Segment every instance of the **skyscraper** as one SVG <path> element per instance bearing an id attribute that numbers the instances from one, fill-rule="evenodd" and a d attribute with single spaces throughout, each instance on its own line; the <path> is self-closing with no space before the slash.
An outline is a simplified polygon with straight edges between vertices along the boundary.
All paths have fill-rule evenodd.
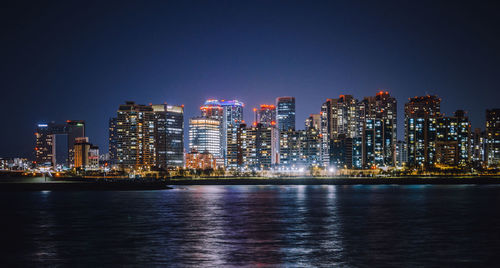
<path id="1" fill-rule="evenodd" d="M 67 140 L 68 148 L 68 161 L 70 166 L 73 166 L 74 162 L 74 146 L 76 139 L 76 138 L 85 137 L 85 121 L 81 120 L 67 120 L 66 123 L 66 130 L 68 141 Z"/>
<path id="2" fill-rule="evenodd" d="M 380 91 L 374 96 L 364 98 L 361 104 L 364 107 L 360 109 L 360 113 L 364 113 L 364 115 L 359 117 L 362 121 L 363 132 L 362 133 L 362 156 L 363 167 L 382 166 L 394 166 L 395 162 L 395 153 L 397 138 L 397 102 L 395 98 L 391 96 L 387 91 Z"/>
<path id="3" fill-rule="evenodd" d="M 117 135 L 117 164 L 121 167 L 127 169 L 148 170 L 155 165 L 155 125 L 153 109 L 151 106 L 137 104 L 134 102 L 127 102 L 119 107 L 117 114 L 117 125 L 116 129 Z"/>
<path id="4" fill-rule="evenodd" d="M 485 162 L 486 146 L 486 132 L 481 130 L 480 128 L 475 128 L 471 136 L 471 161 L 474 167 L 479 167 L 483 166 Z"/>
<path id="5" fill-rule="evenodd" d="M 117 130 L 117 119 L 118 118 L 114 117 L 109 119 L 108 132 L 109 137 L 108 140 L 108 149 L 109 159 L 111 163 L 115 164 L 117 159 L 117 135 L 118 137 Z"/>
<path id="6" fill-rule="evenodd" d="M 117 112 L 116 126 L 113 130 L 115 119 L 110 120 L 110 152 L 111 154 L 113 144 L 116 144 L 116 152 L 117 164 L 123 168 L 141 170 L 147 171 L 154 167 L 164 170 L 173 167 L 182 167 L 184 163 L 184 145 L 183 137 L 184 133 L 183 112 L 183 106 L 179 106 L 164 104 L 155 105 L 151 104 L 147 105 L 137 104 L 133 102 L 127 102 L 120 106 Z"/>
<path id="7" fill-rule="evenodd" d="M 405 104 L 405 138 L 408 149 L 408 165 L 415 167 L 415 166 L 426 167 L 433 165 L 436 159 L 436 129 L 437 119 L 441 117 L 440 108 L 441 99 L 433 95 L 429 95 L 419 97 L 409 98 L 409 102 Z"/>
<path id="8" fill-rule="evenodd" d="M 212 119 L 203 117 L 196 117 L 190 119 L 189 124 L 189 148 L 190 152 L 197 152 L 202 153 L 207 152 L 211 154 L 216 158 L 219 165 L 223 165 L 224 163 L 222 158 L 221 141 L 221 133 L 220 129 L 221 125 L 221 121 L 216 119 Z"/>
<path id="9" fill-rule="evenodd" d="M 361 163 L 361 147 L 362 125 L 364 119 L 362 109 L 365 107 L 351 95 L 340 95 L 338 99 L 327 99 L 325 103 L 322 105 L 320 114 L 321 120 L 321 133 L 322 143 L 321 148 L 322 162 L 324 166 L 331 165 L 338 165 L 332 162 L 330 158 L 332 155 L 341 155 L 338 153 L 330 150 L 339 148 L 337 145 L 332 147 L 332 141 L 343 139 L 352 139 L 352 142 L 342 142 L 339 144 L 352 145 L 351 149 L 342 148 L 342 150 L 355 150 L 359 154 L 353 154 L 352 162 Z M 345 164 L 350 167 L 350 162 Z"/>
<path id="10" fill-rule="evenodd" d="M 202 112 L 202 117 L 220 120 L 221 124 L 221 147 L 222 151 L 221 154 L 225 161 L 225 165 L 227 165 L 227 142 L 229 131 L 234 131 L 240 124 L 244 122 L 243 117 L 243 109 L 244 105 L 241 101 L 237 100 L 224 100 L 208 99 L 205 103 L 201 108 Z"/>
<path id="11" fill-rule="evenodd" d="M 295 97 L 277 97 L 276 102 L 277 111 L 276 118 L 277 123 L 279 131 L 285 131 L 290 129 L 295 130 Z"/>
<path id="12" fill-rule="evenodd" d="M 276 127 L 271 126 L 267 127 L 260 124 L 247 128 L 245 124 L 241 124 L 236 131 L 231 133 L 228 140 L 228 166 L 233 169 L 238 168 L 257 169 L 261 170 L 268 169 L 275 165 L 279 162 L 279 133 Z"/>
<path id="13" fill-rule="evenodd" d="M 500 109 L 487 109 L 486 112 L 486 158 L 488 166 L 500 166 Z"/>
<path id="14" fill-rule="evenodd" d="M 259 109 L 254 108 L 255 116 L 255 120 L 254 125 L 260 124 L 264 127 L 276 126 L 276 106 L 274 105 L 270 105 L 262 104 Z"/>
<path id="15" fill-rule="evenodd" d="M 406 144 L 404 141 L 397 141 L 396 146 L 396 161 L 395 165 L 399 167 L 405 166 L 408 161 L 408 152 Z"/>
<path id="16" fill-rule="evenodd" d="M 470 130 L 470 123 L 463 110 L 457 110 L 452 118 L 443 116 L 437 119 L 436 130 L 437 131 L 436 138 L 436 163 L 456 166 L 457 165 L 466 166 L 469 162 Z"/>
<path id="17" fill-rule="evenodd" d="M 184 166 L 184 110 L 183 106 L 179 106 L 164 104 L 157 105 L 151 105 L 154 114 L 155 134 L 155 151 L 156 153 L 155 166 L 161 169 L 165 169 L 175 167 L 179 168 Z"/>

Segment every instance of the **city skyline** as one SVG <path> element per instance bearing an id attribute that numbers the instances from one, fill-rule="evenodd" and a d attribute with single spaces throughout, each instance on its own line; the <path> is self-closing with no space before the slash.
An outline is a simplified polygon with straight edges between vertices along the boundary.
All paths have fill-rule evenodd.
<path id="1" fill-rule="evenodd" d="M 96 131 L 104 134 L 101 136 L 94 136 L 86 134 L 92 141 L 94 143 L 99 146 L 101 153 L 108 153 L 109 142 L 108 124 L 110 119 L 116 117 L 116 111 L 111 114 L 107 120 L 105 128 Z M 215 100 L 218 98 L 210 97 L 200 103 L 199 106 L 190 109 L 182 104 L 177 104 L 168 102 L 169 105 L 182 105 L 185 111 L 184 122 L 186 130 L 189 130 L 189 119 L 200 116 L 200 107 L 206 105 L 206 101 Z M 414 97 L 409 97 L 408 100 L 402 103 L 396 99 L 396 101 L 401 104 L 397 106 L 397 125 L 398 129 L 397 134 L 397 140 L 401 140 L 404 141 L 404 117 L 404 104 Z M 296 112 L 296 120 L 295 122 L 297 130 L 304 130 L 307 118 L 312 114 L 319 114 L 321 110 L 321 103 L 317 111 L 318 112 L 312 112 L 306 115 Z M 245 101 L 241 99 L 233 99 L 240 101 L 244 104 L 243 109 L 244 121 L 252 123 L 255 122 L 255 113 L 254 109 L 247 106 Z M 35 139 L 33 138 L 32 146 L 29 151 L 22 155 L 7 155 L 7 157 L 25 157 L 30 158 L 34 157 L 33 153 L 33 149 L 36 145 Z M 66 120 L 59 121 L 53 120 L 36 122 L 33 128 L 32 134 L 36 133 L 36 128 L 39 124 L 56 123 L 56 124 L 68 121 L 72 121 L 73 119 L 64 119 Z M 441 108 L 441 114 L 444 116 L 451 116 L 458 110 L 464 110 L 469 119 L 476 117 L 470 114 L 470 112 L 464 109 L 457 108 L 452 111 L 447 113 Z M 472 131 L 477 128 L 478 128 L 485 132 L 485 122 L 481 125 L 475 124 L 474 121 L 470 120 Z M 187 131 L 186 131 L 184 136 L 184 147 L 187 153 L 189 151 L 188 140 L 189 136 Z M 140 105 L 157 104 L 154 102 L 142 103 L 131 100 L 128 100 Z M 358 97 L 357 95 L 352 97 L 360 101 L 369 96 Z M 387 92 L 390 94 L 392 93 L 388 91 L 378 90 L 373 93 L 376 94 L 380 92 Z M 495 107 L 483 109 L 484 118 L 486 115 L 486 109 L 494 109 Z M 186 111 L 191 111 L 196 110 L 190 117 Z M 79 120 L 84 121 L 87 126 L 90 123 L 84 119 L 74 119 Z M 333 98 L 337 98 L 343 95 L 350 95 L 346 93 Z M 305 118 L 302 122 L 297 118 Z M 261 104 L 256 105 L 256 107 L 260 107 Z M 277 95 L 274 99 L 279 98 Z M 273 102 L 265 102 L 268 103 L 275 103 Z M 436 95 L 438 97 L 442 99 L 440 96 Z M 167 103 L 166 101 L 161 103 Z M 119 107 L 122 103 L 116 107 Z"/>
<path id="2" fill-rule="evenodd" d="M 410 97 L 435 94 L 443 99 L 441 110 L 448 116 L 458 109 L 467 110 L 473 128 L 484 127 L 486 109 L 497 108 L 500 97 L 498 74 L 498 30 L 495 26 L 495 16 L 490 6 L 449 5 L 430 2 L 412 5 L 387 2 L 375 5 L 367 4 L 322 2 L 308 3 L 275 1 L 260 7 L 251 3 L 228 2 L 216 6 L 206 2 L 180 3 L 162 3 L 148 6 L 138 3 L 124 3 L 118 7 L 109 3 L 100 4 L 90 3 L 87 9 L 77 8 L 74 3 L 35 4 L 26 10 L 21 4 L 12 3 L 5 18 L 11 26 L 7 32 L 2 65 L 3 96 L 1 100 L 2 120 L 9 130 L 0 134 L 0 150 L 1 156 L 31 156 L 34 142 L 34 129 L 37 123 L 55 121 L 86 120 L 89 139 L 107 152 L 107 124 L 119 105 L 130 100 L 140 103 L 185 104 L 185 122 L 198 113 L 200 104 L 210 98 L 238 99 L 246 103 L 245 120 L 251 120 L 252 113 L 250 109 L 264 103 L 273 103 L 278 96 L 294 96 L 296 100 L 296 127 L 303 130 L 304 120 L 312 113 L 317 113 L 325 98 L 336 98 L 342 94 L 350 94 L 359 99 L 372 95 L 380 89 L 389 91 L 401 105 Z M 108 8 L 106 15 L 98 12 L 99 8 Z M 403 115 L 402 105 L 398 106 L 398 114 Z M 399 116 L 398 129 L 402 129 L 402 120 Z M 402 140 L 402 132 L 398 130 L 398 140 Z"/>

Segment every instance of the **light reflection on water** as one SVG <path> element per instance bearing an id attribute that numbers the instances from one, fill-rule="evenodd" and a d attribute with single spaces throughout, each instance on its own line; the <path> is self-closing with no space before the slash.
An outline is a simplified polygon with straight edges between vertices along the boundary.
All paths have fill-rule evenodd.
<path id="1" fill-rule="evenodd" d="M 495 238 L 500 236 L 500 186 L 361 186 L 324 186 L 188 186 L 165 191 L 81 192 L 31 192 L 1 193 L 0 208 L 3 214 L 2 263 L 30 266 L 49 265 L 140 265 L 217 266 L 261 265 L 306 266 L 369 266 L 373 265 L 408 266 L 464 264 L 475 265 L 497 261 L 496 252 L 500 252 L 500 242 Z"/>

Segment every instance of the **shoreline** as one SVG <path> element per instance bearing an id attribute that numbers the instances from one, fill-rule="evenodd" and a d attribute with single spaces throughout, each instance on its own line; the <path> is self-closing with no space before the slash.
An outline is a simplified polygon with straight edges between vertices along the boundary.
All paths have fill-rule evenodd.
<path id="1" fill-rule="evenodd" d="M 170 180 L 166 183 L 170 185 L 449 185 L 472 184 L 500 184 L 500 176 L 472 176 L 468 177 L 400 177 L 378 178 L 367 178 L 351 177 L 347 178 L 343 177 L 337 178 L 238 178 L 221 178 L 217 179 L 211 178 L 179 179 Z"/>
<path id="2" fill-rule="evenodd" d="M 52 182 L 0 182 L 0 192 L 5 191 L 123 191 L 146 190 L 164 190 L 173 189 L 165 182 L 94 182 L 96 181 L 87 182 L 77 181 L 79 182 L 69 181 L 56 181 Z"/>

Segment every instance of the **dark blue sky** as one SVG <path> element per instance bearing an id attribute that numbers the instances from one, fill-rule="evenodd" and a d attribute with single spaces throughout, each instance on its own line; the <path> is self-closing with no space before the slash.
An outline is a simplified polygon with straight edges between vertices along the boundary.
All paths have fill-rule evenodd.
<path id="1" fill-rule="evenodd" d="M 88 137 L 107 152 L 107 119 L 114 115 L 119 104 L 129 99 L 141 103 L 168 103 L 185 105 L 186 119 L 199 113 L 199 107 L 206 98 L 238 98 L 246 103 L 245 118 L 251 120 L 251 108 L 260 103 L 273 103 L 276 96 L 295 95 L 297 104 L 297 124 L 301 129 L 308 114 L 317 112 L 325 98 L 334 98 L 341 94 L 351 94 L 360 99 L 384 88 L 397 97 L 401 123 L 403 116 L 403 107 L 408 97 L 429 93 L 442 97 L 442 110 L 449 115 L 456 109 L 467 109 L 474 127 L 484 127 L 485 108 L 500 107 L 500 31 L 497 6 L 479 1 L 464 3 L 429 1 L 340 1 L 181 1 L 121 1 L 113 3 L 106 1 L 50 1 L 17 2 L 2 7 L 0 19 L 2 23 L 1 76 L 1 106 L 0 156 L 30 156 L 33 147 L 35 123 L 71 119 L 86 119 Z"/>

